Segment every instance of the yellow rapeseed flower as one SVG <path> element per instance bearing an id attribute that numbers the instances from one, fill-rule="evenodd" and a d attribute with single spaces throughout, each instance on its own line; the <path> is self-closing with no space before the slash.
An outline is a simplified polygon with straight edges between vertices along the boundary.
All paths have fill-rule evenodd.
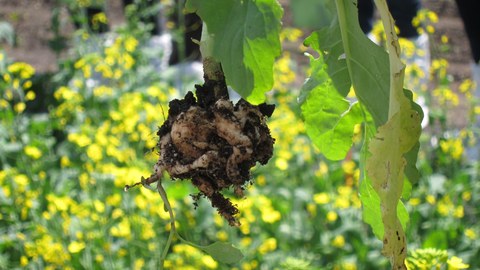
<path id="1" fill-rule="evenodd" d="M 174 253 L 195 254 L 199 251 L 195 248 L 189 245 L 185 244 L 175 244 L 172 249 Z"/>
<path id="2" fill-rule="evenodd" d="M 8 101 L 4 99 L 0 99 L 0 109 L 5 109 L 9 107 L 9 103 Z"/>
<path id="3" fill-rule="evenodd" d="M 21 256 L 20 259 L 20 265 L 24 267 L 24 266 L 28 265 L 29 261 L 27 257 L 25 256 Z"/>
<path id="4" fill-rule="evenodd" d="M 123 210 L 122 210 L 119 208 L 115 208 L 112 212 L 112 216 L 111 214 L 112 219 L 116 219 L 121 217 L 125 215 L 124 214 Z"/>
<path id="5" fill-rule="evenodd" d="M 350 207 L 350 202 L 348 197 L 344 197 L 340 196 L 335 199 L 335 203 L 334 204 L 336 208 L 338 208 L 345 209 Z"/>
<path id="6" fill-rule="evenodd" d="M 35 99 L 36 97 L 36 96 L 35 92 L 31 91 L 28 91 L 25 96 L 25 98 L 27 101 L 31 101 Z"/>
<path id="7" fill-rule="evenodd" d="M 225 242 L 228 240 L 228 235 L 225 231 L 221 230 L 220 232 L 219 230 L 216 234 L 216 238 L 220 241 Z"/>
<path id="8" fill-rule="evenodd" d="M 277 247 L 277 240 L 274 238 L 267 238 L 258 248 L 258 252 L 263 255 L 270 252 L 275 250 Z"/>
<path id="9" fill-rule="evenodd" d="M 12 74 L 18 74 L 21 79 L 27 79 L 31 77 L 32 77 L 35 72 L 35 70 L 32 66 L 27 63 L 23 62 L 17 62 L 10 64 L 7 68 L 8 72 Z"/>
<path id="10" fill-rule="evenodd" d="M 24 102 L 20 102 L 14 105 L 14 110 L 18 113 L 22 113 L 26 108 L 26 104 Z"/>
<path id="11" fill-rule="evenodd" d="M 342 163 L 342 168 L 345 174 L 353 174 L 356 167 L 356 163 L 352 160 L 347 160 L 343 162 Z"/>
<path id="12" fill-rule="evenodd" d="M 71 165 L 71 162 L 69 158 L 67 157 L 69 156 L 62 156 L 60 160 L 60 164 L 62 168 L 67 167 Z"/>
<path id="13" fill-rule="evenodd" d="M 440 140 L 440 145 L 442 152 L 449 154 L 455 159 L 458 160 L 462 157 L 464 150 L 461 138 L 451 138 L 453 139 L 449 139 L 441 141 Z"/>
<path id="14" fill-rule="evenodd" d="M 134 265 L 134 269 L 137 270 L 143 269 L 143 268 L 145 264 L 145 262 L 143 258 L 139 258 L 135 260 Z"/>
<path id="15" fill-rule="evenodd" d="M 477 239 L 477 235 L 475 231 L 476 230 L 471 229 L 473 228 L 469 228 L 467 229 L 466 229 L 464 233 L 465 233 L 465 234 L 469 239 L 473 240 Z"/>
<path id="16" fill-rule="evenodd" d="M 25 89 L 29 89 L 32 85 L 33 84 L 32 81 L 28 80 L 26 81 L 22 84 L 22 88 Z"/>
<path id="17" fill-rule="evenodd" d="M 135 202 L 135 204 L 138 208 L 143 210 L 147 208 L 148 204 L 146 199 L 141 195 L 137 195 L 134 200 Z"/>
<path id="18" fill-rule="evenodd" d="M 462 199 L 465 201 L 470 201 L 472 196 L 471 191 L 465 191 L 463 192 L 462 193 Z"/>
<path id="19" fill-rule="evenodd" d="M 24 174 L 18 174 L 13 177 L 14 182 L 20 187 L 24 187 L 28 185 L 29 181 L 28 177 Z"/>
<path id="20" fill-rule="evenodd" d="M 119 237 L 129 239 L 131 238 L 131 228 L 129 220 L 127 218 L 123 218 L 119 224 L 111 228 L 110 231 L 111 235 L 115 237 Z"/>
<path id="21" fill-rule="evenodd" d="M 209 269 L 217 269 L 218 265 L 218 264 L 212 257 L 208 255 L 203 255 L 205 256 L 202 256 L 201 260 L 204 266 L 205 266 Z"/>
<path id="22" fill-rule="evenodd" d="M 337 235 L 332 241 L 332 245 L 337 248 L 343 248 L 345 244 L 345 238 L 341 235 Z"/>
<path id="23" fill-rule="evenodd" d="M 256 184 L 260 186 L 264 186 L 266 183 L 266 177 L 263 175 L 259 175 L 256 179 Z"/>
<path id="24" fill-rule="evenodd" d="M 103 12 L 102 12 L 95 14 L 92 18 L 92 22 L 94 25 L 97 24 L 106 24 L 108 23 L 108 19 L 105 13 Z"/>
<path id="25" fill-rule="evenodd" d="M 261 209 L 262 215 L 262 220 L 266 223 L 274 223 L 279 220 L 281 219 L 281 213 L 273 209 L 266 209 L 262 207 Z"/>
<path id="26" fill-rule="evenodd" d="M 286 160 L 282 158 L 278 158 L 275 160 L 275 164 L 277 168 L 283 171 L 287 170 L 289 165 L 288 164 L 287 160 Z"/>
<path id="27" fill-rule="evenodd" d="M 105 212 L 105 204 L 99 200 L 97 199 L 98 200 L 94 200 L 93 203 L 94 207 L 97 212 L 101 213 Z"/>
<path id="28" fill-rule="evenodd" d="M 326 204 L 330 202 L 330 197 L 327 193 L 323 192 L 322 193 L 318 193 L 313 196 L 313 199 L 315 203 L 320 204 Z"/>
<path id="29" fill-rule="evenodd" d="M 454 217 L 459 219 L 464 217 L 464 207 L 462 205 L 458 205 L 460 206 L 455 207 L 453 214 Z"/>
<path id="30" fill-rule="evenodd" d="M 93 145 L 89 145 L 87 149 L 87 155 L 93 162 L 97 162 L 103 159 L 103 150 L 100 146 L 96 144 L 91 144 Z"/>
<path id="31" fill-rule="evenodd" d="M 92 74 L 91 67 L 92 66 L 86 65 L 82 67 L 82 70 L 84 78 L 88 79 L 89 78 L 90 78 Z"/>
<path id="32" fill-rule="evenodd" d="M 70 253 L 77 253 L 81 251 L 85 248 L 85 243 L 83 242 L 76 241 L 72 241 L 68 246 L 68 248 L 67 248 Z"/>
<path id="33" fill-rule="evenodd" d="M 286 40 L 292 42 L 298 41 L 302 36 L 303 34 L 302 30 L 301 30 L 297 28 L 287 27 L 283 29 L 282 30 L 280 34 L 280 39 L 282 40 Z"/>
<path id="34" fill-rule="evenodd" d="M 10 83 L 11 79 L 11 78 L 10 74 L 7 73 L 3 75 L 3 78 L 5 82 Z"/>
<path id="35" fill-rule="evenodd" d="M 426 28 L 427 32 L 431 34 L 433 34 L 435 32 L 435 28 L 431 25 L 427 25 Z"/>
<path id="36" fill-rule="evenodd" d="M 129 54 L 122 54 L 122 59 L 124 64 L 124 68 L 127 70 L 131 69 L 134 65 L 135 63 L 135 59 Z"/>
<path id="37" fill-rule="evenodd" d="M 429 204 L 434 205 L 436 202 L 436 198 L 432 195 L 427 195 L 426 198 L 426 200 Z"/>
<path id="38" fill-rule="evenodd" d="M 95 261 L 99 263 L 102 263 L 104 260 L 104 256 L 100 254 L 97 254 L 95 257 Z"/>
<path id="39" fill-rule="evenodd" d="M 137 39 L 136 39 L 132 36 L 130 36 L 126 38 L 124 42 L 124 45 L 127 52 L 131 52 L 135 51 L 135 50 L 139 43 Z"/>
<path id="40" fill-rule="evenodd" d="M 42 153 L 40 149 L 34 146 L 25 146 L 24 151 L 25 154 L 30 157 L 34 159 L 39 159 L 42 155 Z"/>
<path id="41" fill-rule="evenodd" d="M 470 94 L 469 96 L 471 96 L 471 94 L 472 90 L 476 88 L 474 86 L 475 82 L 473 80 L 469 79 L 464 79 L 466 80 L 463 80 L 459 87 L 460 92 L 467 94 Z"/>
<path id="42" fill-rule="evenodd" d="M 5 180 L 7 175 L 7 171 L 5 170 L 1 170 L 0 168 L 0 186 L 2 185 L 4 180 Z"/>
<path id="43" fill-rule="evenodd" d="M 434 11 L 428 10 L 427 9 L 426 14 L 429 20 L 433 23 L 437 23 L 438 21 L 438 16 Z"/>
<path id="44" fill-rule="evenodd" d="M 335 222 L 338 218 L 338 214 L 334 211 L 329 211 L 327 214 L 327 220 L 330 222 Z"/>
<path id="45" fill-rule="evenodd" d="M 469 265 L 464 263 L 463 263 L 462 259 L 456 256 L 453 256 L 447 260 L 448 268 L 448 270 L 452 270 L 465 269 L 469 268 Z"/>
<path id="46" fill-rule="evenodd" d="M 67 137 L 68 140 L 76 144 L 80 147 L 84 147 L 91 144 L 92 142 L 90 138 L 86 135 L 84 134 L 70 133 Z"/>
<path id="47" fill-rule="evenodd" d="M 94 88 L 93 91 L 94 96 L 99 97 L 108 96 L 112 96 L 114 92 L 113 93 L 113 88 L 104 85 L 100 85 L 100 86 Z"/>
<path id="48" fill-rule="evenodd" d="M 408 202 L 411 206 L 415 206 L 419 205 L 421 201 L 420 200 L 419 198 L 410 198 Z"/>
<path id="49" fill-rule="evenodd" d="M 120 257 L 125 257 L 128 253 L 126 249 L 122 248 L 117 251 L 117 255 Z"/>
<path id="50" fill-rule="evenodd" d="M 8 100 L 12 100 L 13 98 L 13 93 L 11 89 L 7 89 L 4 94 L 6 99 Z"/>
<path id="51" fill-rule="evenodd" d="M 441 38 L 441 42 L 444 44 L 448 43 L 449 39 L 448 36 L 444 35 L 442 35 Z"/>
<path id="52" fill-rule="evenodd" d="M 119 205 L 121 201 L 121 197 L 118 193 L 114 193 L 116 194 L 111 195 L 106 198 L 106 204 L 110 206 L 114 206 L 114 207 Z"/>

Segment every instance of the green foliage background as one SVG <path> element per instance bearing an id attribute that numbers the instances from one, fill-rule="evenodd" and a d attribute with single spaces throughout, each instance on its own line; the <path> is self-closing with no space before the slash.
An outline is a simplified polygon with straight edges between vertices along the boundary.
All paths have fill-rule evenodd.
<path id="1" fill-rule="evenodd" d="M 168 101 L 183 95 L 185 91 L 174 84 L 176 73 L 157 73 L 151 64 L 152 51 L 147 45 L 146 29 L 131 23 L 101 43 L 85 32 L 79 32 L 73 55 L 59 63 L 60 71 L 43 82 L 29 64 L 11 61 L 4 51 L 0 55 L 0 269 L 155 269 L 169 231 L 169 217 L 158 194 L 143 188 L 123 192 L 123 187 L 149 175 L 157 157 L 152 148 L 156 143 L 156 130 L 166 117 Z M 296 83 L 297 75 L 306 71 L 298 67 L 290 52 L 286 51 L 275 62 L 273 90 L 266 99 L 278 106 L 269 124 L 276 142 L 274 156 L 267 166 L 255 169 L 252 186 L 247 187 L 246 198 L 233 199 L 240 209 L 241 228 L 232 228 L 216 214 L 206 201 L 202 201 L 195 211 L 190 195 L 196 193 L 187 182 L 164 180 L 165 186 L 175 211 L 179 233 L 195 243 L 206 245 L 218 240 L 230 242 L 244 252 L 245 258 L 240 263 L 229 266 L 218 263 L 200 251 L 176 240 L 164 266 L 168 269 L 387 269 L 389 265 L 380 253 L 381 244 L 362 220 L 361 203 L 358 196 L 360 173 L 358 166 L 360 144 L 362 137 L 361 126 L 354 129 L 354 145 L 344 161 L 327 161 L 306 135 L 308 128 L 303 123 L 297 98 L 300 93 Z M 473 268 L 480 266 L 478 236 L 480 232 L 478 222 L 480 184 L 475 179 L 477 166 L 463 159 L 464 144 L 472 133 L 470 129 L 460 130 L 457 137 L 444 125 L 438 130 L 425 131 L 418 165 L 422 175 L 418 185 L 412 187 L 410 198 L 404 203 L 411 216 L 407 231 L 410 251 L 409 266 L 413 269 L 429 269 L 437 264 L 449 269 L 462 269 L 462 260 Z M 419 93 L 439 101 L 444 112 L 456 103 L 443 59 L 433 60 L 431 78 L 439 85 L 434 91 Z M 298 42 L 304 34 L 298 29 L 286 28 L 281 32 L 282 42 Z M 468 96 L 471 82 L 465 81 L 460 88 Z M 48 112 L 36 110 L 47 102 Z M 193 88 L 194 81 L 182 84 Z M 444 114 L 432 120 L 444 120 Z"/>

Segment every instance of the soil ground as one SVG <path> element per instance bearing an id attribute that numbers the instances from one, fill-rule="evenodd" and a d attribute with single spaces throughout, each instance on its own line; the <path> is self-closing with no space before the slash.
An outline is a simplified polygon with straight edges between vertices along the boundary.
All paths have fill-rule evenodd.
<path id="1" fill-rule="evenodd" d="M 17 37 L 17 43 L 15 47 L 11 47 L 5 44 L 0 44 L 10 57 L 18 61 L 25 61 L 34 66 L 38 73 L 54 72 L 58 69 L 57 59 L 65 55 L 65 51 L 58 56 L 50 49 L 49 43 L 54 37 L 51 25 L 52 12 L 55 7 L 55 0 L 0 0 L 0 21 L 8 21 L 14 27 Z M 471 58 L 470 50 L 462 22 L 459 16 L 455 2 L 451 0 L 422 0 L 423 6 L 437 13 L 439 20 L 435 27 L 436 31 L 431 35 L 431 48 L 432 58 L 446 58 L 449 63 L 449 73 L 454 77 L 453 89 L 464 79 L 469 78 Z M 107 0 L 107 15 L 110 21 L 111 29 L 124 21 L 121 1 L 115 0 Z M 70 36 L 74 29 L 68 18 L 69 17 L 65 8 L 61 8 L 61 35 Z M 293 0 L 281 0 L 282 4 L 285 8 L 284 25 L 290 25 L 291 17 L 288 7 L 288 2 Z M 449 38 L 449 45 L 443 48 L 438 45 L 443 34 Z M 458 113 L 466 113 L 465 105 Z M 453 126 L 464 125 L 457 122 Z M 299 58 L 304 57 L 298 51 Z M 298 64 L 308 63 L 302 61 Z"/>

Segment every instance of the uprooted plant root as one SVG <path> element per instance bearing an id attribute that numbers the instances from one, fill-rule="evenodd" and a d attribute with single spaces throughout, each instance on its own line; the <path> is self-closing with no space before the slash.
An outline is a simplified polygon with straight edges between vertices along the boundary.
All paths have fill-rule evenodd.
<path id="1" fill-rule="evenodd" d="M 232 187 L 237 196 L 243 196 L 244 187 L 250 180 L 250 169 L 257 163 L 266 164 L 273 154 L 273 145 L 274 141 L 266 124 L 266 117 L 273 113 L 274 105 L 263 105 L 255 106 L 242 99 L 234 105 L 225 95 L 217 99 L 207 83 L 203 86 L 196 86 L 196 99 L 191 91 L 181 100 L 175 99 L 170 102 L 168 118 L 158 130 L 159 141 L 157 145 L 159 150 L 159 159 L 154 167 L 154 174 L 141 182 L 149 184 L 159 180 L 165 170 L 174 179 L 191 179 L 192 184 L 198 188 L 199 194 L 191 197 L 197 200 L 202 196 L 207 197 L 222 216 L 228 221 L 231 226 L 238 226 L 240 222 L 234 217 L 238 212 L 237 207 L 226 197 L 221 192 Z"/>

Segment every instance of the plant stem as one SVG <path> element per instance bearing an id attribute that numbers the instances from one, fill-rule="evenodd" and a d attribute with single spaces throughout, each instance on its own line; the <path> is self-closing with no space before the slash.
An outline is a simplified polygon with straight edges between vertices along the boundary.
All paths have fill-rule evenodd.
<path id="1" fill-rule="evenodd" d="M 346 27 L 347 16 L 346 13 L 346 8 L 344 3 L 343 0 L 337 0 L 335 1 L 337 12 L 338 20 L 340 27 L 340 31 L 343 44 L 344 51 L 347 58 L 351 57 L 352 53 L 351 52 L 350 43 L 348 42 L 349 38 L 347 31 L 348 27 Z M 351 61 L 346 61 L 350 78 L 354 78 L 352 69 Z M 353 80 L 352 83 L 353 85 Z"/>
<path id="2" fill-rule="evenodd" d="M 168 199 L 167 195 L 162 185 L 161 186 L 161 181 L 160 178 L 157 182 L 157 190 L 161 197 L 163 202 L 164 202 L 165 208 L 168 212 L 170 217 L 170 222 L 171 226 L 169 235 L 163 251 L 162 252 L 160 259 L 160 269 L 163 269 L 164 263 L 165 260 L 172 242 L 173 238 L 174 235 L 177 234 L 175 224 L 175 219 L 173 211 Z"/>
<path id="3" fill-rule="evenodd" d="M 390 87 L 389 110 L 388 119 L 391 119 L 400 109 L 399 95 L 403 95 L 403 84 L 405 67 L 400 58 L 401 49 L 398 41 L 398 37 L 395 31 L 395 27 L 393 19 L 389 11 L 387 4 L 385 0 L 374 0 L 376 6 L 380 14 L 387 40 L 386 45 L 389 57 L 390 73 Z"/>
<path id="4" fill-rule="evenodd" d="M 208 32 L 207 25 L 203 22 L 202 31 L 202 35 L 200 43 L 200 50 L 202 55 L 203 63 L 205 85 L 204 86 L 208 89 L 213 89 L 215 98 L 217 100 L 221 98 L 229 98 L 227 87 L 223 70 L 221 66 L 221 63 L 216 60 L 213 55 L 214 45 L 214 36 Z"/>

